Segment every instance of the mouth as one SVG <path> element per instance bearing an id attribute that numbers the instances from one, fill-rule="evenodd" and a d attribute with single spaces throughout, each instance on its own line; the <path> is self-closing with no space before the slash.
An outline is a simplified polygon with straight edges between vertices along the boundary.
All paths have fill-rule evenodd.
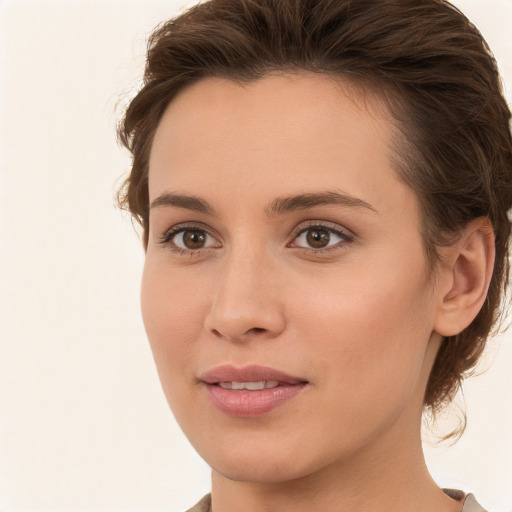
<path id="1" fill-rule="evenodd" d="M 310 384 L 307 380 L 289 375 L 278 370 L 261 366 L 250 366 L 242 368 L 238 368 L 231 366 L 221 366 L 209 371 L 202 375 L 200 379 L 204 385 L 208 395 L 214 406 L 224 414 L 237 417 L 253 417 L 265 414 L 283 405 L 296 396 Z"/>
<path id="2" fill-rule="evenodd" d="M 219 384 L 223 383 L 242 384 L 258 384 L 260 389 L 264 389 L 267 382 L 267 387 L 275 387 L 278 385 L 291 385 L 308 382 L 302 378 L 290 375 L 282 371 L 268 367 L 255 365 L 248 366 L 240 368 L 230 365 L 223 365 L 215 368 L 204 373 L 199 379 L 207 384 Z M 263 388 L 260 387 L 263 382 Z"/>
<path id="3" fill-rule="evenodd" d="M 233 381 L 229 382 L 219 382 L 218 384 L 222 389 L 241 390 L 256 391 L 264 389 L 270 389 L 278 387 L 281 384 L 277 381 L 268 381 L 246 382 L 236 382 Z"/>

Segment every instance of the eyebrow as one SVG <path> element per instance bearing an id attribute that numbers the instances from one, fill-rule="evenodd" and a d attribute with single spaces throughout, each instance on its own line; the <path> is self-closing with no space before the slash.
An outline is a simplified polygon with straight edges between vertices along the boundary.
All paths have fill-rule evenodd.
<path id="1" fill-rule="evenodd" d="M 166 206 L 175 207 L 195 211 L 201 213 L 212 215 L 214 214 L 214 208 L 206 201 L 198 197 L 189 195 L 172 193 L 164 193 L 153 200 L 150 206 L 150 209 Z"/>
<path id="2" fill-rule="evenodd" d="M 306 193 L 293 196 L 277 198 L 271 202 L 265 211 L 268 216 L 277 216 L 300 210 L 306 210 L 317 206 L 328 205 L 333 205 L 356 208 L 362 208 L 377 213 L 377 210 L 371 205 L 365 201 L 353 196 L 335 191 L 327 191 L 318 193 Z M 151 209 L 159 207 L 175 207 L 210 215 L 215 215 L 215 209 L 205 200 L 196 196 L 166 192 L 153 200 L 150 206 Z"/>
<path id="3" fill-rule="evenodd" d="M 318 206 L 327 205 L 335 205 L 339 206 L 361 208 L 369 210 L 375 213 L 378 213 L 374 207 L 365 201 L 353 196 L 335 191 L 327 191 L 319 193 L 307 193 L 289 197 L 277 198 L 267 207 L 266 212 L 269 216 L 280 215 L 290 212 L 300 210 L 304 210 Z"/>

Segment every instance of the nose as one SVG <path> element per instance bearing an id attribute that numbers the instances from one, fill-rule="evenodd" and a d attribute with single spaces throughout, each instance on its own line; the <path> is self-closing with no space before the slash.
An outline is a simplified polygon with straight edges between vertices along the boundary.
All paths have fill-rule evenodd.
<path id="1" fill-rule="evenodd" d="M 235 342 L 246 342 L 252 338 L 263 339 L 269 339 L 277 337 L 285 328 L 286 322 L 279 289 L 276 285 L 278 269 L 263 255 L 246 250 L 233 253 L 222 262 L 215 281 L 216 285 L 210 310 L 205 320 L 205 328 L 217 338 L 224 339 Z"/>

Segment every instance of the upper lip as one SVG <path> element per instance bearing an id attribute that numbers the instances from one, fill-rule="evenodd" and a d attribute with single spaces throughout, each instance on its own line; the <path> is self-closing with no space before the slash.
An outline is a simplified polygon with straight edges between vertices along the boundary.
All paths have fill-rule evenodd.
<path id="1" fill-rule="evenodd" d="M 271 381 L 276 381 L 287 384 L 297 384 L 307 382 L 307 380 L 299 377 L 292 376 L 281 371 L 269 367 L 254 365 L 247 366 L 239 368 L 231 365 L 223 365 L 207 371 L 200 376 L 200 380 L 208 384 L 215 384 L 221 382 L 248 382 Z"/>

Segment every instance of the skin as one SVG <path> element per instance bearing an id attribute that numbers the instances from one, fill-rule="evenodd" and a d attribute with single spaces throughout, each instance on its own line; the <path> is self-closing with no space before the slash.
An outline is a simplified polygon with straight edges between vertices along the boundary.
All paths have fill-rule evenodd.
<path id="1" fill-rule="evenodd" d="M 181 92 L 169 105 L 156 132 L 151 153 L 149 184 L 151 207 L 149 237 L 141 292 L 144 321 L 166 397 L 181 427 L 196 449 L 212 468 L 213 511 L 218 512 L 281 510 L 308 511 L 339 510 L 456 512 L 462 505 L 447 497 L 430 478 L 422 455 L 420 433 L 423 398 L 430 371 L 442 338 L 457 323 L 467 322 L 456 314 L 464 309 L 470 319 L 468 296 L 477 283 L 484 298 L 485 283 L 471 274 L 471 256 L 484 270 L 488 247 L 479 225 L 473 226 L 457 247 L 446 250 L 444 268 L 432 276 L 424 255 L 417 197 L 397 176 L 391 164 L 395 128 L 384 106 L 368 93 L 364 99 L 353 85 L 317 74 L 271 75 L 244 86 L 222 79 L 205 79 Z M 269 413 L 253 418 L 233 418 L 215 408 L 199 378 L 204 372 L 223 364 L 269 366 L 308 381 L 308 385 L 299 395 Z M 342 204 L 323 204 L 286 211 L 268 212 L 278 198 L 328 192 L 351 197 Z M 209 204 L 209 211 L 198 211 L 190 201 L 172 204 L 164 198 L 168 193 L 193 196 Z M 311 224 L 330 238 L 326 248 L 310 247 Z M 197 235 L 199 229 L 205 238 L 203 248 L 189 248 L 183 235 Z M 169 235 L 170 228 L 183 230 Z M 461 260 L 464 249 L 470 257 Z"/>

